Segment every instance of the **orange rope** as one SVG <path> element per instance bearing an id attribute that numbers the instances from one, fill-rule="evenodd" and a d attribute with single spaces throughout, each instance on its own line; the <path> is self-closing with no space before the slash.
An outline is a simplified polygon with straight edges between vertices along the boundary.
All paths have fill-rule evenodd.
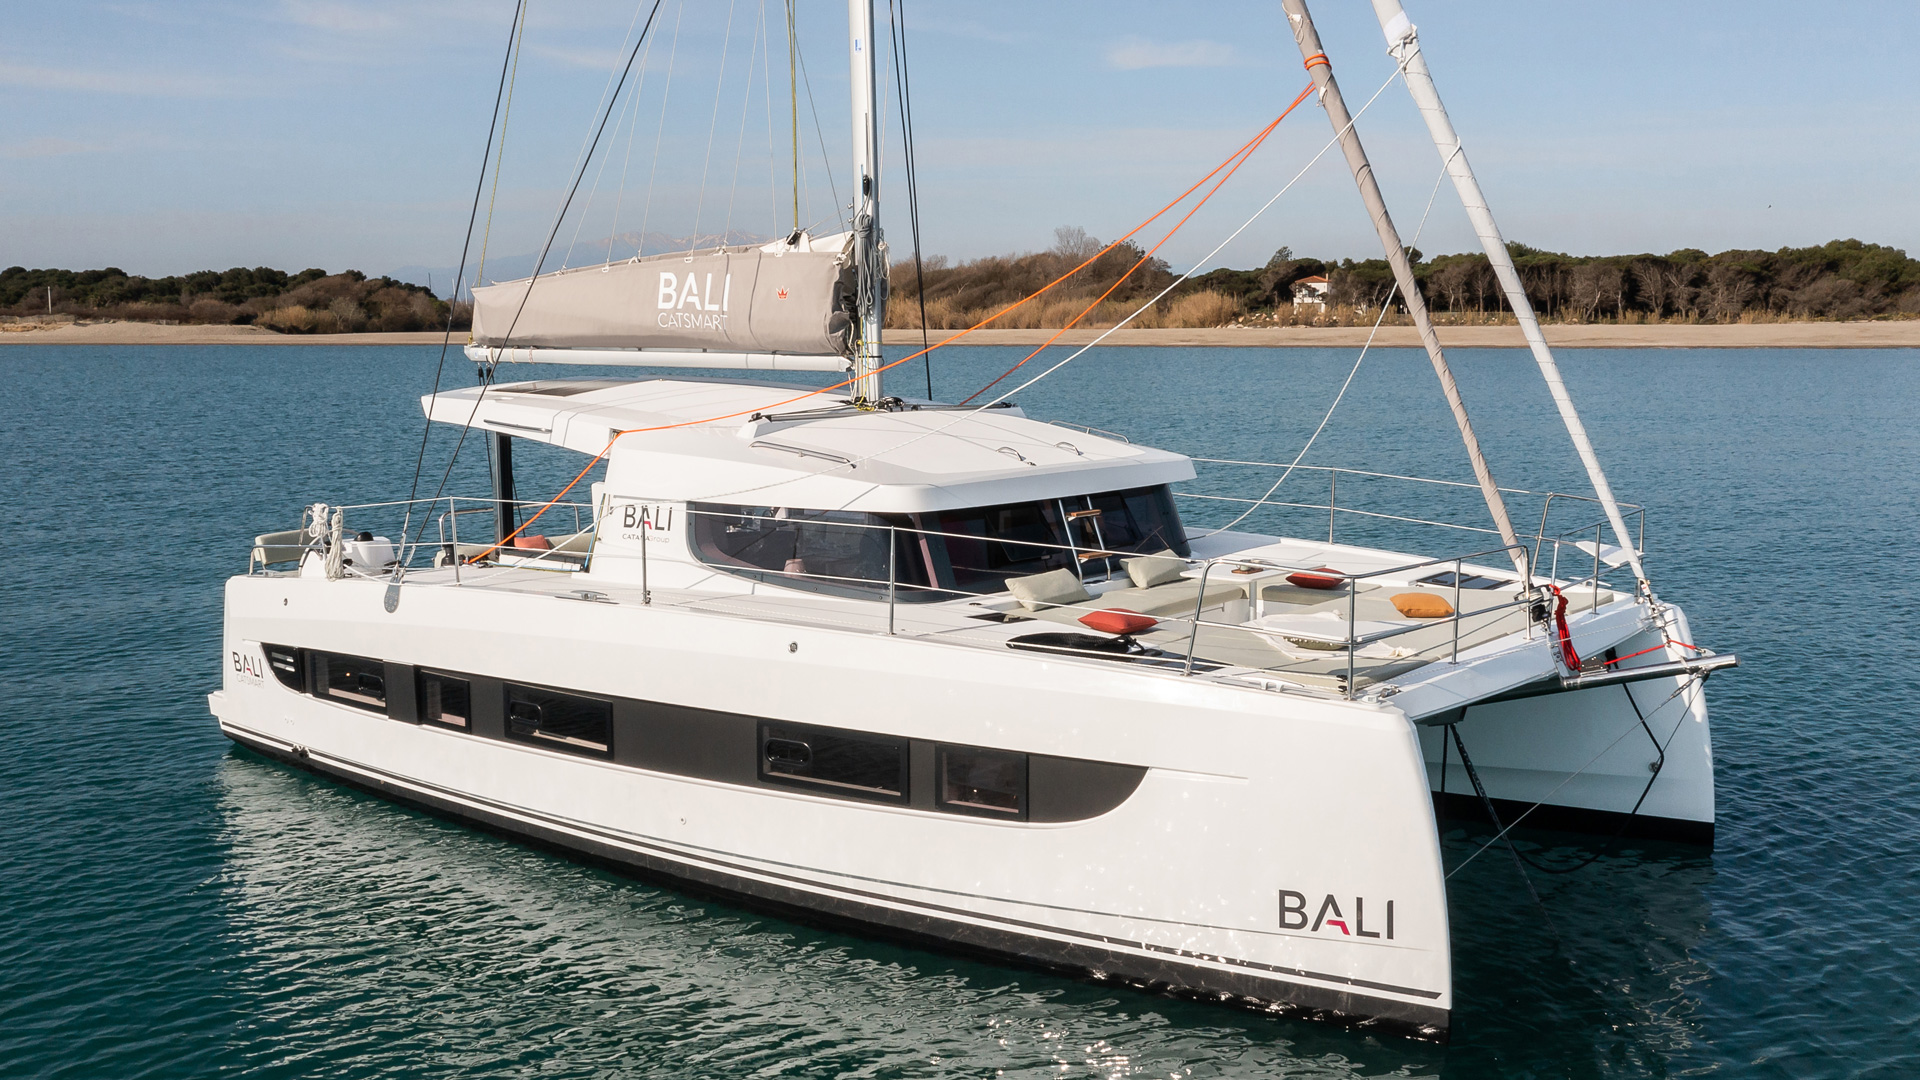
<path id="1" fill-rule="evenodd" d="M 1137 260 L 1103 293 L 1045 342 L 994 380 L 959 403 L 967 404 L 999 383 L 1053 344 L 1101 304 L 1136 270 L 1143 265 L 1194 216 L 1231 176 L 1251 156 L 1278 125 L 1313 92 L 1310 84 L 1283 112 L 1236 155 L 1238 159 L 1226 173 L 1163 238 Z"/>
<path id="2" fill-rule="evenodd" d="M 1228 158 L 1154 214 L 1089 258 L 1039 289 L 952 336 L 876 369 L 876 375 L 952 343 L 1032 301 L 1098 260 L 1165 215 L 1224 169 L 1230 175 L 1244 160 L 1306 96 L 1310 87 L 1285 111 Z M 619 438 L 627 434 L 646 433 L 707 424 L 763 412 L 846 387 L 858 380 L 857 376 L 832 385 L 809 391 L 775 403 L 702 419 L 615 431 L 606 444 L 565 487 L 508 535 L 472 557 L 468 562 L 477 562 L 507 546 L 575 487 L 610 451 Z M 1195 212 L 1212 195 L 1211 191 L 1194 207 Z M 1175 231 L 1193 214 L 1191 210 Z"/>

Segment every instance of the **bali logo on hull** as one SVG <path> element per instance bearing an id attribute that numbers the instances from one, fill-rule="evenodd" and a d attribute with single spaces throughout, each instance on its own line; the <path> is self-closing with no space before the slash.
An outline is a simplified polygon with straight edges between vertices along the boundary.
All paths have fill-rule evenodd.
<path id="1" fill-rule="evenodd" d="M 1325 894 L 1311 918 L 1308 914 L 1308 898 L 1306 894 L 1290 890 L 1279 890 L 1279 925 L 1284 930 L 1305 930 L 1313 933 L 1336 932 L 1344 936 L 1372 939 L 1383 938 L 1389 940 L 1394 939 L 1394 901 L 1386 900 L 1384 906 L 1384 925 L 1371 930 L 1367 928 L 1364 896 L 1351 899 L 1351 920 L 1334 894 Z"/>

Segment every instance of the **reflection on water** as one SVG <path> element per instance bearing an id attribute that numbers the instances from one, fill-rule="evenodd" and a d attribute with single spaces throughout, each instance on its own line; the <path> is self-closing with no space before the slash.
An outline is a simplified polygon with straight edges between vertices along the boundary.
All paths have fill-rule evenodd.
<path id="1" fill-rule="evenodd" d="M 266 1062 L 328 1061 L 364 1075 L 401 1074 L 429 1060 L 465 1071 L 597 1076 L 604 1070 L 684 1074 L 1143 1076 L 1288 1075 L 1329 1077 L 1438 1074 L 1444 1050 L 1011 969 L 812 929 L 648 886 L 409 811 L 236 751 L 220 767 L 227 914 L 239 958 L 235 990 L 254 1004 L 236 1054 Z"/>
<path id="2" fill-rule="evenodd" d="M 1437 1075 L 1450 1063 L 1446 1049 L 1096 985 L 808 928 L 657 888 L 410 811 L 237 751 L 219 766 L 227 912 L 238 959 L 235 990 L 254 1005 L 235 1052 L 284 1064 L 311 1056 L 379 1075 L 429 1059 L 468 1069 L 578 1075 L 638 1065 L 710 1076 L 760 1073 L 936 1075 L 959 1071 L 1012 1076 Z M 1471 1022 L 1499 1025 L 1497 1001 L 1519 995 L 1552 1001 L 1560 1023 L 1603 1034 L 1595 1055 L 1656 1064 L 1690 1044 L 1690 989 L 1707 974 L 1688 954 L 1706 920 L 1704 857 L 1633 849 L 1600 861 L 1579 880 L 1541 882 L 1560 939 L 1547 929 L 1501 851 L 1477 861 L 1453 883 L 1459 991 L 1480 1003 Z M 1448 852 L 1456 863 L 1489 837 L 1454 832 Z"/>

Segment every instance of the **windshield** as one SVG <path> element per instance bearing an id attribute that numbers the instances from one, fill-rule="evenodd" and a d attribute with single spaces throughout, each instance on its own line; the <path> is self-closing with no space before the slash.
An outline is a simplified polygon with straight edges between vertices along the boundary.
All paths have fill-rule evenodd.
<path id="1" fill-rule="evenodd" d="M 910 516 L 692 503 L 694 552 L 704 563 L 738 574 L 801 589 L 842 595 L 885 596 L 890 580 L 898 599 L 907 602 L 1004 591 L 1006 579 L 1068 567 L 1090 582 L 1121 574 L 1120 557 L 1168 551 L 1185 558 L 1191 551 L 1168 486 L 1160 486 Z"/>

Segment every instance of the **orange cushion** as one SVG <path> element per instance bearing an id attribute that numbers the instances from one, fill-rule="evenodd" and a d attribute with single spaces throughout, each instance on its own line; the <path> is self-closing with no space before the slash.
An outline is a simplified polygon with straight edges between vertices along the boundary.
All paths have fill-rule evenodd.
<path id="1" fill-rule="evenodd" d="M 1125 609 L 1104 609 L 1081 616 L 1078 621 L 1094 630 L 1115 635 L 1125 635 L 1143 632 L 1156 626 L 1158 619 Z"/>
<path id="2" fill-rule="evenodd" d="M 547 536 L 535 534 L 529 534 L 515 537 L 512 546 L 523 549 L 544 550 L 549 550 L 553 547 Z"/>
<path id="3" fill-rule="evenodd" d="M 1454 615 L 1454 608 L 1444 597 L 1426 593 L 1402 593 L 1391 596 L 1390 601 L 1401 614 L 1409 618 L 1444 618 Z"/>
<path id="4" fill-rule="evenodd" d="M 1345 579 L 1337 576 L 1340 572 L 1331 568 L 1323 566 L 1314 569 L 1319 572 L 1303 571 L 1288 575 L 1287 582 L 1301 588 L 1324 590 L 1333 590 L 1342 588 L 1346 583 Z"/>

